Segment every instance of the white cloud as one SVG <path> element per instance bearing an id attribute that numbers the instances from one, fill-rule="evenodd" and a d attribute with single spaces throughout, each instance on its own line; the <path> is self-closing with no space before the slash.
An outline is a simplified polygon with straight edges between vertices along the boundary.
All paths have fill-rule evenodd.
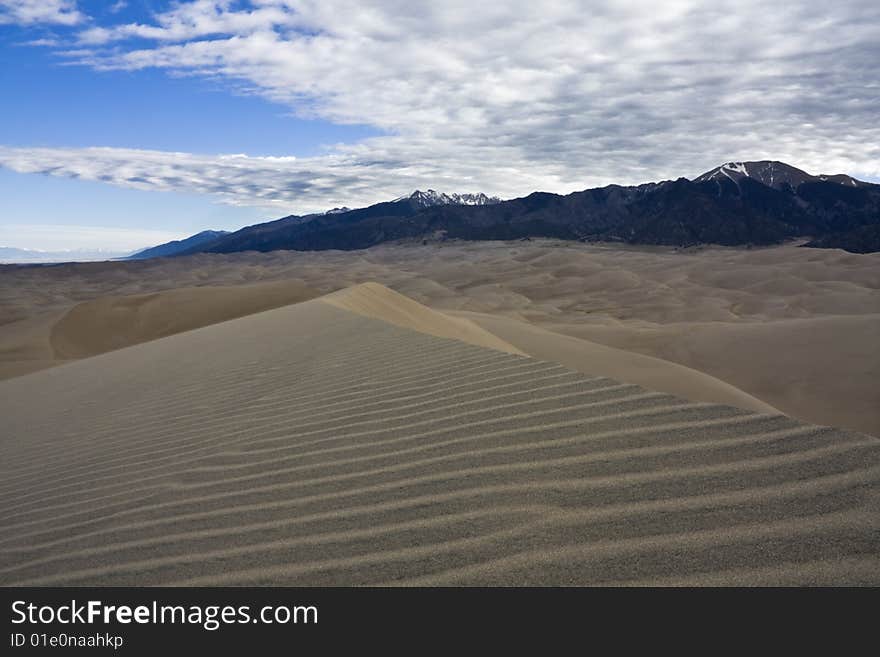
<path id="1" fill-rule="evenodd" d="M 451 171 L 446 166 L 453 154 L 439 155 L 437 163 L 427 160 L 415 164 L 412 157 L 383 151 L 383 139 L 338 149 L 333 154 L 309 158 L 281 157 L 254 157 L 241 154 L 206 155 L 120 148 L 25 148 L 0 146 L 0 165 L 21 173 L 37 173 L 98 181 L 143 190 L 190 192 L 212 195 L 230 204 L 261 207 L 276 212 L 306 212 L 323 210 L 343 204 L 359 206 L 401 195 L 419 187 L 478 191 L 486 181 L 479 150 L 463 154 L 465 161 Z M 519 190 L 559 184 L 551 168 L 532 172 L 525 161 L 514 161 L 515 153 L 511 152 L 511 159 L 494 173 L 501 177 L 490 186 L 494 193 L 512 197 Z M 430 145 L 417 143 L 412 146 L 421 153 Z"/>
<path id="2" fill-rule="evenodd" d="M 51 38 L 40 38 L 23 42 L 17 45 L 25 46 L 40 47 L 53 47 L 61 45 L 57 39 Z"/>
<path id="3" fill-rule="evenodd" d="M 294 14 L 285 5 L 257 7 L 246 10 L 233 10 L 229 7 L 235 3 L 228 0 L 216 2 L 211 0 L 196 0 L 190 3 L 177 5 L 165 13 L 159 14 L 155 25 L 141 24 L 126 24 L 109 27 L 94 27 L 80 33 L 80 42 L 98 44 L 134 37 L 164 41 L 180 41 L 215 34 L 245 34 L 267 29 L 277 25 L 291 25 L 295 23 Z"/>
<path id="4" fill-rule="evenodd" d="M 199 0 L 174 6 L 151 22 L 82 30 L 75 60 L 99 69 L 160 69 L 227 80 L 237 92 L 254 93 L 293 108 L 299 115 L 343 123 L 369 124 L 388 135 L 337 147 L 323 156 L 286 160 L 109 149 L 2 149 L 0 163 L 16 170 L 76 176 L 130 186 L 210 193 L 231 202 L 306 211 L 342 204 L 353 205 L 424 187 L 515 196 L 535 190 L 567 191 L 614 182 L 631 183 L 697 174 L 729 159 L 778 158 L 813 171 L 880 177 L 880 92 L 875 69 L 880 56 L 880 5 L 873 0 L 845 0 L 838 2 L 767 3 L 762 0 L 650 1 L 516 0 L 476 3 L 471 0 L 355 2 L 351 0 L 255 0 L 251 3 Z"/>
<path id="5" fill-rule="evenodd" d="M 76 25 L 85 20 L 85 16 L 77 9 L 75 0 L 0 0 L 0 24 L 9 23 L 25 25 L 44 23 L 63 25 Z"/>

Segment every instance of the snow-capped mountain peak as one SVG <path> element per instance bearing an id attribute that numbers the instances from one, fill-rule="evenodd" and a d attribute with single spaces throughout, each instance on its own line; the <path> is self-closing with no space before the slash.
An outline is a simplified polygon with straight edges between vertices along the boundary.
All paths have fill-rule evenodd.
<path id="1" fill-rule="evenodd" d="M 695 178 L 695 182 L 720 181 L 728 179 L 739 185 L 743 179 L 750 178 L 775 189 L 781 189 L 788 187 L 795 189 L 803 183 L 825 181 L 856 187 L 868 184 L 846 175 L 823 175 L 815 176 L 797 168 L 782 162 L 765 160 L 746 162 L 728 162 Z"/>
<path id="2" fill-rule="evenodd" d="M 811 175 L 799 169 L 778 161 L 755 161 L 751 162 L 728 162 L 696 178 L 695 182 L 703 182 L 715 180 L 729 179 L 738 184 L 743 178 L 750 178 L 769 186 L 777 189 L 785 185 L 789 185 L 794 188 L 800 184 L 813 179 Z"/>
<path id="3" fill-rule="evenodd" d="M 423 207 L 428 207 L 440 205 L 489 205 L 501 202 L 501 199 L 494 197 L 490 197 L 483 193 L 475 193 L 477 194 L 465 193 L 461 194 L 455 193 L 448 194 L 431 189 L 425 191 L 417 190 L 409 195 L 394 200 L 397 201 L 410 200 Z"/>

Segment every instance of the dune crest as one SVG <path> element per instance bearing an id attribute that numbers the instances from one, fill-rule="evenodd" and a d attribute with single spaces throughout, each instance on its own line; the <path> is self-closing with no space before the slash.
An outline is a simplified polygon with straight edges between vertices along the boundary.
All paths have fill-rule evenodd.
<path id="1" fill-rule="evenodd" d="M 507 318 L 463 311 L 440 312 L 427 307 L 406 296 L 375 282 L 368 282 L 331 293 L 318 300 L 359 314 L 431 335 L 456 339 L 472 344 L 558 363 L 570 369 L 595 376 L 604 376 L 697 401 L 725 404 L 762 413 L 780 413 L 778 409 L 730 384 L 702 372 L 668 361 L 556 333 Z"/>
<path id="2" fill-rule="evenodd" d="M 526 355 L 524 352 L 468 319 L 455 317 L 431 309 L 376 282 L 367 282 L 337 291 L 319 299 L 324 303 L 368 317 L 438 337 L 455 339 L 474 345 L 514 354 Z"/>

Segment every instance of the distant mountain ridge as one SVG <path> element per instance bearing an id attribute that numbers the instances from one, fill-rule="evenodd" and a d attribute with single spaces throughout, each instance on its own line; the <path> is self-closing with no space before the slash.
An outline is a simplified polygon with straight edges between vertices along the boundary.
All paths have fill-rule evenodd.
<path id="1" fill-rule="evenodd" d="M 690 180 L 686 178 L 632 186 L 610 185 L 564 195 L 536 192 L 522 198 L 503 201 L 483 194 L 445 194 L 430 189 L 367 207 L 305 216 L 290 216 L 245 228 L 189 248 L 181 254 L 204 252 L 227 253 L 242 251 L 361 249 L 394 240 L 434 240 L 452 238 L 470 240 L 509 240 L 540 237 L 587 241 L 684 246 L 703 244 L 735 245 L 772 245 L 797 237 L 811 237 L 810 247 L 839 246 L 855 252 L 877 251 L 876 227 L 880 222 L 880 186 L 844 174 L 815 176 L 777 160 L 727 162 Z"/>
<path id="2" fill-rule="evenodd" d="M 318 234 L 324 227 L 352 225 L 380 217 L 387 217 L 394 221 L 401 221 L 427 209 L 445 206 L 466 206 L 471 207 L 490 206 L 502 200 L 481 193 L 473 194 L 448 194 L 431 190 L 424 192 L 417 190 L 412 193 L 394 200 L 358 209 L 339 208 L 326 212 L 301 216 L 291 215 L 268 222 L 247 227 L 201 246 L 193 247 L 182 253 L 189 254 L 206 251 L 231 252 L 250 250 L 265 251 L 294 247 L 276 245 L 294 243 L 298 234 Z M 323 249 L 346 248 L 334 245 L 332 241 L 321 242 Z"/>
<path id="3" fill-rule="evenodd" d="M 144 259 L 158 257 L 170 257 L 212 242 L 228 234 L 228 231 L 206 230 L 182 240 L 176 240 L 156 246 L 144 249 L 128 256 L 126 259 Z"/>

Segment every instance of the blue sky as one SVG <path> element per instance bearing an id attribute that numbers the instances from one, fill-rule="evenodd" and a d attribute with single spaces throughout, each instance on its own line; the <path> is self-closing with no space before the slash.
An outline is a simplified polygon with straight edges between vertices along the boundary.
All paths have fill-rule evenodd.
<path id="1" fill-rule="evenodd" d="M 289 108 L 251 94 L 237 93 L 217 81 L 192 76 L 174 77 L 160 70 L 98 72 L 87 67 L 72 65 L 54 49 L 24 44 L 41 39 L 55 39 L 74 30 L 52 25 L 31 25 L 0 25 L 0 85 L 4 101 L 0 104 L 0 145 L 24 147 L 78 147 L 99 146 L 205 153 L 246 153 L 256 155 L 317 155 L 328 144 L 360 140 L 379 131 L 361 125 L 336 125 L 328 121 L 296 119 Z M 191 234 L 207 228 L 233 229 L 279 215 L 278 209 L 229 205 L 205 195 L 135 190 L 90 181 L 22 173 L 0 168 L 0 246 L 49 250 L 98 248 L 125 251 Z M 108 2 L 79 2 L 83 9 L 118 23 L 141 20 L 171 3 L 131 1 L 117 14 L 107 11 Z"/>
<path id="2" fill-rule="evenodd" d="M 880 182 L 880 89 L 875 66 L 880 57 L 880 5 L 874 0 L 766 4 L 763 0 L 669 0 L 659 14 L 650 0 L 508 0 L 504 2 L 375 0 L 354 3 L 346 0 L 122 0 L 0 0 L 0 246 L 50 250 L 92 248 L 125 251 L 210 228 L 230 229 L 279 216 L 371 203 L 425 188 L 513 197 L 539 190 L 566 192 L 612 183 L 631 184 L 698 174 L 729 160 L 780 159 L 815 173 L 845 173 Z"/>

